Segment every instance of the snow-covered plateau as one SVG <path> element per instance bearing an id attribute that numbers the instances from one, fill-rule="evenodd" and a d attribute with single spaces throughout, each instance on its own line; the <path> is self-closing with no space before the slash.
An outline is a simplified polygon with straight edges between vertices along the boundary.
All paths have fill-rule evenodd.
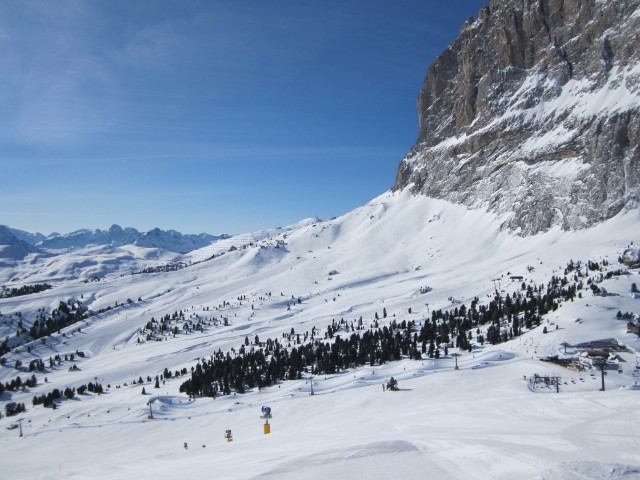
<path id="1" fill-rule="evenodd" d="M 167 253 L 145 260 L 141 247 L 127 247 L 134 253 L 96 275 L 95 266 L 77 261 L 81 250 L 51 258 L 32 254 L 0 267 L 5 287 L 48 282 L 52 287 L 32 294 L 0 299 L 0 341 L 10 336 L 0 379 L 5 384 L 36 375 L 36 385 L 6 390 L 0 398 L 3 416 L 8 403 L 25 404 L 26 412 L 0 419 L 0 476 L 4 479 L 250 478 L 563 479 L 640 479 L 640 338 L 628 330 L 640 311 L 640 295 L 632 290 L 640 281 L 636 266 L 640 236 L 640 211 L 628 210 L 591 228 L 564 232 L 558 227 L 525 238 L 499 228 L 505 218 L 445 201 L 412 195 L 406 190 L 385 194 L 335 220 L 310 219 L 285 228 L 232 237 L 176 258 Z M 385 328 L 400 338 L 403 322 L 415 325 L 412 337 L 440 311 L 462 319 L 463 310 L 488 308 L 526 294 L 531 301 L 554 280 L 579 285 L 575 296 L 562 298 L 537 321 L 514 332 L 513 314 L 472 326 L 468 348 L 460 338 L 438 338 L 435 355 L 422 350 L 418 358 L 404 353 L 392 361 L 347 365 L 333 373 L 318 371 L 310 363 L 301 377 L 209 397 L 179 392 L 198 362 L 220 352 L 233 358 L 277 340 L 288 353 L 313 341 L 328 343 Z M 39 317 L 60 309 L 60 302 L 85 314 L 81 320 L 26 344 L 26 333 L 15 335 L 20 323 L 27 333 Z M 55 401 L 56 408 L 33 404 L 33 399 L 57 389 L 73 389 L 90 382 L 102 385 L 103 393 L 78 393 Z M 590 354 L 604 348 L 612 348 L 602 371 Z M 270 433 L 265 435 L 261 407 L 271 406 Z M 398 381 L 399 391 L 383 391 L 392 376 Z M 28 364 L 42 358 L 43 368 L 29 373 Z M 66 262 L 75 264 L 71 274 L 59 275 Z M 500 333 L 496 341 L 489 342 L 492 327 Z M 165 319 L 169 329 L 155 328 Z"/>

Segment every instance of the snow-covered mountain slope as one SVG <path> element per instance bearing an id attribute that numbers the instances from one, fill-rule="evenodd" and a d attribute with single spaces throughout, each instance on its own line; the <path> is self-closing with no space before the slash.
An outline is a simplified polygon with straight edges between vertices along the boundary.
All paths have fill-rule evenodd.
<path id="1" fill-rule="evenodd" d="M 182 255 L 156 248 L 144 248 L 131 245 L 125 245 L 118 247 L 106 245 L 88 247 L 63 254 L 32 253 L 14 258 L 0 258 L 0 282 L 7 287 L 13 287 L 31 283 L 52 282 L 57 283 L 85 281 L 94 281 L 108 275 L 119 275 L 128 274 L 152 267 L 156 268 L 169 264 L 174 264 L 184 260 Z"/>
<path id="2" fill-rule="evenodd" d="M 195 262 L 204 260 L 216 255 L 216 256 L 232 250 L 249 247 L 262 240 L 295 230 L 302 227 L 316 223 L 321 222 L 319 218 L 307 218 L 288 226 L 262 230 L 254 232 L 236 235 L 230 237 L 222 238 L 206 247 L 190 252 L 188 256 L 191 261 Z"/>
<path id="3" fill-rule="evenodd" d="M 393 474 L 408 478 L 632 478 L 640 476 L 640 421 L 636 414 L 640 392 L 625 388 L 638 381 L 635 368 L 640 342 L 615 312 L 640 312 L 640 298 L 630 290 L 640 277 L 617 260 L 631 244 L 640 242 L 639 210 L 631 210 L 590 229 L 565 233 L 558 227 L 530 237 L 517 237 L 499 228 L 504 218 L 448 202 L 405 193 L 387 193 L 335 220 L 308 221 L 294 227 L 246 236 L 248 242 L 216 252 L 193 252 L 192 264 L 180 270 L 131 275 L 106 275 L 100 282 L 60 281 L 54 288 L 30 295 L 0 299 L 0 338 L 14 334 L 19 320 L 28 330 L 41 308 L 47 312 L 72 298 L 97 314 L 6 354 L 0 382 L 31 375 L 25 367 L 37 357 L 46 360 L 45 372 L 35 372 L 39 383 L 23 391 L 4 392 L 2 402 L 26 403 L 22 439 L 16 430 L 6 430 L 18 417 L 0 418 L 0 443 L 4 478 L 82 478 L 89 470 L 94 478 L 114 478 L 190 476 L 194 478 L 387 478 Z M 544 316 L 542 323 L 497 346 L 475 342 L 471 351 L 454 349 L 439 359 L 401 360 L 314 377 L 314 397 L 308 379 L 290 380 L 242 394 L 192 399 L 178 390 L 188 375 L 162 380 L 157 390 L 152 379 L 164 371 L 190 370 L 199 358 L 237 349 L 249 339 L 281 339 L 293 329 L 300 333 L 316 329 L 320 340 L 332 322 L 363 320 L 365 329 L 373 329 L 376 316 L 382 328 L 394 320 L 424 322 L 438 309 L 452 311 L 476 298 L 485 306 L 498 291 L 502 297 L 521 290 L 521 282 L 540 284 L 562 275 L 569 260 L 610 265 L 601 271 L 626 270 L 598 283 L 609 295 L 595 297 L 589 289 Z M 601 378 L 539 361 L 540 357 L 563 353 L 562 345 L 613 337 L 630 348 L 618 355 L 621 373 L 609 371 L 606 392 L 599 392 Z M 107 393 L 78 395 L 72 400 L 59 401 L 57 410 L 30 405 L 34 395 L 98 381 Z M 141 333 L 149 321 L 182 312 L 178 335 Z M 534 374 L 563 377 L 559 393 L 534 391 L 523 378 Z M 263 404 L 273 407 L 272 434 L 263 436 L 259 415 Z M 79 352 L 85 356 L 50 366 L 47 358 Z M 393 376 L 400 381 L 400 392 L 382 392 L 381 385 Z M 181 328 L 187 322 L 203 324 L 202 331 Z M 225 430 L 232 429 L 235 441 L 228 443 L 223 437 Z M 461 370 L 453 370 L 454 351 Z M 147 419 L 150 400 L 155 419 Z"/>
<path id="4" fill-rule="evenodd" d="M 14 229 L 7 226 L 0 226 L 0 229 L 6 229 L 12 235 L 18 239 L 30 244 L 35 244 L 46 239 L 48 237 L 43 234 L 38 232 L 36 233 L 32 233 L 17 229 Z M 5 236 L 1 238 L 3 245 L 6 239 Z M 52 234 L 51 236 L 59 235 L 57 234 Z"/>
<path id="5" fill-rule="evenodd" d="M 30 253 L 38 251 L 39 250 L 29 243 L 30 242 L 24 240 L 24 236 L 19 237 L 15 235 L 16 231 L 0 224 L 0 266 L 2 266 L 5 259 L 10 260 L 20 260 Z"/>

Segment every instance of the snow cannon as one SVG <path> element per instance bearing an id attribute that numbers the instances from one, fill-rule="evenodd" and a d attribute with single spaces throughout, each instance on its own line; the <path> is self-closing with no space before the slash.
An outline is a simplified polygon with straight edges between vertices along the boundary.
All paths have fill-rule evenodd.
<path id="1" fill-rule="evenodd" d="M 265 419 L 272 418 L 271 412 L 271 408 L 267 406 L 263 406 L 261 410 L 262 412 L 262 416 L 259 418 Z"/>
<path id="2" fill-rule="evenodd" d="M 233 441 L 232 435 L 232 433 L 231 429 L 227 429 L 225 432 L 225 437 L 228 443 Z"/>
<path id="3" fill-rule="evenodd" d="M 270 428 L 269 419 L 272 418 L 271 409 L 271 408 L 267 406 L 263 406 L 261 410 L 262 414 L 260 418 L 265 420 L 264 429 L 264 433 L 265 435 L 270 433 Z"/>

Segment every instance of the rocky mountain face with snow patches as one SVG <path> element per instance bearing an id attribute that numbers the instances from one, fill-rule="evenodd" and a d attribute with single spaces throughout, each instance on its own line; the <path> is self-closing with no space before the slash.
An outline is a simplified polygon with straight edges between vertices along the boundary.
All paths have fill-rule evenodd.
<path id="1" fill-rule="evenodd" d="M 399 165 L 394 190 L 410 189 L 414 193 L 445 199 L 505 215 L 503 226 L 524 235 L 537 233 L 558 225 L 567 230 L 584 228 L 611 217 L 626 208 L 636 207 L 639 199 L 640 155 L 640 0 L 494 0 L 481 10 L 477 20 L 469 19 L 451 44 L 429 67 L 418 97 L 419 131 L 417 142 Z"/>

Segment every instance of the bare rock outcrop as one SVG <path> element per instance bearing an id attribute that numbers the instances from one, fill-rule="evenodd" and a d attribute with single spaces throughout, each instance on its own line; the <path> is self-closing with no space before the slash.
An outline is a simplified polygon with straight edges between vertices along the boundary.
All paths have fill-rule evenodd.
<path id="1" fill-rule="evenodd" d="M 568 229 L 584 228 L 609 218 L 626 208 L 637 207 L 639 198 L 640 158 L 640 0 L 495 0 L 481 9 L 478 19 L 468 19 L 451 45 L 429 66 L 418 100 L 419 130 L 417 142 L 399 165 L 394 190 L 409 188 L 415 193 L 450 200 L 505 215 L 505 227 L 525 235 L 546 230 L 555 225 Z"/>

